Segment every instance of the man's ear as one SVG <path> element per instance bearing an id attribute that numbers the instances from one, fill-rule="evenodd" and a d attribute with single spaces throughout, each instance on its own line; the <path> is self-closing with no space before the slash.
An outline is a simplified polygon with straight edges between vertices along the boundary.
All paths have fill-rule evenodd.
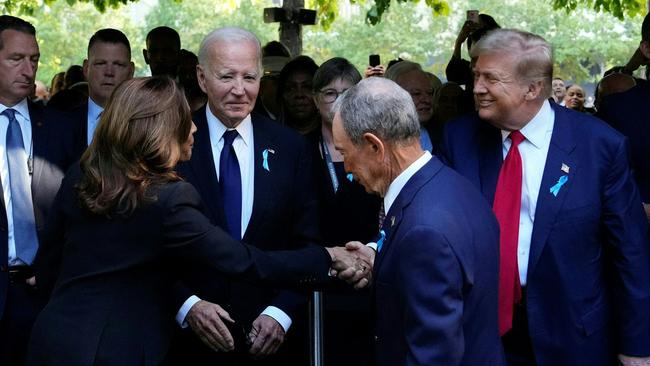
<path id="1" fill-rule="evenodd" d="M 144 59 L 146 64 L 150 64 L 149 63 L 148 51 L 145 49 L 142 50 Z"/>
<path id="2" fill-rule="evenodd" d="M 82 68 L 83 74 L 85 79 L 88 80 L 88 71 L 89 63 L 88 59 L 85 59 L 82 64 Z"/>
<path id="3" fill-rule="evenodd" d="M 363 138 L 366 143 L 368 148 L 371 149 L 372 153 L 377 155 L 379 160 L 383 161 L 385 150 L 385 146 L 383 142 L 375 135 L 368 132 L 363 134 Z"/>
<path id="4" fill-rule="evenodd" d="M 544 89 L 543 86 L 543 81 L 535 81 L 528 84 L 528 88 L 524 96 L 526 101 L 530 101 L 538 99 Z"/>
<path id="5" fill-rule="evenodd" d="M 197 64 L 196 68 L 197 78 L 198 83 L 202 91 L 207 94 L 207 87 L 205 79 L 205 75 L 202 64 Z"/>

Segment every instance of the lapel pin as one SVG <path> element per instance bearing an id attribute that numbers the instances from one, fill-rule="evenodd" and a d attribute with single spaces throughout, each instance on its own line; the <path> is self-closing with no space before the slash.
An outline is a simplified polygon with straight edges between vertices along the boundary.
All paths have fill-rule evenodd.
<path id="1" fill-rule="evenodd" d="M 391 226 L 392 228 L 395 224 L 395 216 L 391 216 Z"/>
<path id="2" fill-rule="evenodd" d="M 275 154 L 275 151 L 272 149 L 266 149 L 262 152 L 263 158 L 263 163 L 262 165 L 265 170 L 270 172 L 270 170 L 268 160 L 268 153 Z"/>
<path id="3" fill-rule="evenodd" d="M 551 192 L 556 198 L 562 186 L 568 181 L 568 176 L 566 175 L 564 175 L 560 177 L 555 185 L 550 188 L 550 194 Z"/>
<path id="4" fill-rule="evenodd" d="M 562 172 L 563 170 L 563 172 L 568 174 L 570 171 L 570 167 L 564 163 L 562 163 L 561 170 Z"/>
<path id="5" fill-rule="evenodd" d="M 347 179 L 351 182 L 353 181 L 354 177 L 352 173 L 348 173 L 350 174 L 347 174 Z"/>

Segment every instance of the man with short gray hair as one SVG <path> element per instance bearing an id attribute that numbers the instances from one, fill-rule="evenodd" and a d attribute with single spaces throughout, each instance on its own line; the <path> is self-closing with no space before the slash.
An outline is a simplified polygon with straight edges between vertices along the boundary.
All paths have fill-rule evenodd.
<path id="1" fill-rule="evenodd" d="M 626 139 L 601 121 L 585 114 L 572 111 L 547 100 L 551 92 L 553 60 L 551 46 L 541 37 L 524 31 L 501 29 L 487 34 L 470 50 L 474 61 L 474 91 L 478 113 L 447 123 L 443 143 L 443 155 L 449 165 L 472 182 L 491 204 L 500 224 L 499 327 L 509 365 L 615 365 L 618 360 L 625 365 L 635 365 L 650 354 L 650 248 L 643 208 L 630 168 Z"/>
<path id="2" fill-rule="evenodd" d="M 370 263 L 374 263 L 373 276 L 375 285 L 376 365 L 502 365 L 503 359 L 497 329 L 498 226 L 489 206 L 470 183 L 420 147 L 418 114 L 410 95 L 395 83 L 384 78 L 368 78 L 348 90 L 337 103 L 333 126 L 335 148 L 342 153 L 346 169 L 370 192 L 382 196 L 386 214 L 376 245 L 376 257 L 372 248 L 375 243 L 364 246 L 357 242 L 347 243 L 348 250 L 355 250 Z"/>

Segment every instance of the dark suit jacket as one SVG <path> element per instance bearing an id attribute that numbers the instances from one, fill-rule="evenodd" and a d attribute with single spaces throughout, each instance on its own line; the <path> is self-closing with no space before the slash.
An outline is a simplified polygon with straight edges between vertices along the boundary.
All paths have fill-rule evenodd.
<path id="1" fill-rule="evenodd" d="M 623 136 L 593 117 L 552 104 L 555 115 L 555 122 L 538 198 L 528 265 L 527 290 L 527 312 L 533 349 L 538 365 L 613 365 L 616 353 L 631 355 L 648 355 L 650 348 L 650 249 L 646 236 L 647 226 L 639 195 L 629 167 L 627 142 Z M 501 132 L 474 114 L 452 122 L 446 127 L 443 153 L 449 164 L 481 190 L 487 201 L 492 203 L 502 159 Z M 555 196 L 549 191 L 562 175 L 568 175 L 568 180 Z M 563 164 L 569 167 L 568 174 L 561 170 Z"/>
<path id="2" fill-rule="evenodd" d="M 29 107 L 30 118 L 32 127 L 33 158 L 32 195 L 38 239 L 41 243 L 45 222 L 51 205 L 58 190 L 66 170 L 74 162 L 71 146 L 72 138 L 68 124 L 55 125 L 51 123 L 46 123 L 45 116 L 56 112 L 48 110 L 47 115 L 43 109 L 30 102 Z M 1 230 L 0 240 L 0 318 L 4 310 L 8 283 L 7 267 L 8 263 L 8 241 L 7 216 L 3 197 L 0 193 L 0 232 Z"/>
<path id="3" fill-rule="evenodd" d="M 311 175 L 311 158 L 305 140 L 298 134 L 264 117 L 252 114 L 254 142 L 254 197 L 252 215 L 242 240 L 264 250 L 294 248 L 318 241 L 317 212 L 316 198 Z M 247 328 L 268 305 L 277 306 L 291 317 L 300 305 L 306 303 L 306 295 L 290 291 L 280 291 L 271 287 L 227 280 L 215 273 L 191 270 L 185 278 L 186 288 L 179 287 L 176 300 L 179 308 L 190 295 L 194 294 L 205 300 L 229 306 L 230 315 Z M 194 137 L 193 155 L 190 161 L 180 166 L 178 170 L 187 181 L 194 185 L 208 208 L 207 212 L 211 223 L 224 228 L 226 220 L 220 196 L 219 185 L 214 165 L 204 106 L 194 114 L 193 119 L 197 127 Z M 263 168 L 262 152 L 266 149 L 274 150 L 268 156 L 269 172 Z"/>
<path id="4" fill-rule="evenodd" d="M 323 248 L 314 246 L 297 251 L 265 253 L 254 247 L 240 244 L 219 228 L 212 226 L 200 210 L 201 202 L 196 190 L 186 182 L 174 182 L 152 187 L 148 193 L 157 197 L 155 201 L 137 208 L 130 216 L 108 218 L 91 214 L 80 207 L 74 186 L 80 178 L 80 169 L 76 168 L 67 175 L 53 207 L 54 216 L 48 227 L 48 238 L 39 254 L 40 275 L 60 268 L 60 275 L 50 301 L 39 316 L 33 329 L 28 358 L 29 365 L 159 365 L 165 357 L 176 309 L 167 303 L 169 287 L 180 263 L 191 263 L 195 266 L 208 266 L 223 273 L 265 282 L 293 284 L 327 280 L 329 256 Z"/>
<path id="5" fill-rule="evenodd" d="M 610 95 L 604 98 L 598 111 L 598 116 L 604 120 L 627 137 L 630 143 L 632 164 L 634 174 L 643 202 L 650 203 L 650 85 L 644 82 L 625 92 Z"/>
<path id="6" fill-rule="evenodd" d="M 503 355 L 498 333 L 497 316 L 498 262 L 498 224 L 489 206 L 472 185 L 434 157 L 408 181 L 387 213 L 384 225 L 386 240 L 375 258 L 374 271 L 376 306 L 376 357 L 378 365 L 503 365 Z"/>

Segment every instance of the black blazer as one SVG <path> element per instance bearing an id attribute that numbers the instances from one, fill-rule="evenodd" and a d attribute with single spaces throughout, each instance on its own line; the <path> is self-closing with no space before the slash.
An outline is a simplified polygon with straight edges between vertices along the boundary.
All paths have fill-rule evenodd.
<path id="1" fill-rule="evenodd" d="M 45 223 L 51 205 L 58 190 L 66 170 L 72 163 L 74 159 L 71 147 L 72 136 L 67 122 L 57 125 L 45 122 L 45 115 L 57 114 L 49 109 L 47 113 L 40 107 L 29 101 L 29 110 L 32 129 L 33 157 L 32 194 L 36 226 L 39 242 L 41 242 Z M 0 194 L 0 310 L 0 318 L 4 311 L 8 284 L 8 225 L 3 194 Z"/>
<path id="2" fill-rule="evenodd" d="M 269 253 L 233 240 L 227 233 L 211 225 L 201 211 L 200 197 L 189 183 L 176 182 L 150 188 L 148 194 L 155 196 L 155 201 L 138 208 L 128 217 L 108 218 L 91 214 L 79 206 L 75 186 L 81 174 L 79 168 L 75 168 L 66 177 L 52 209 L 54 214 L 48 228 L 48 237 L 38 258 L 38 276 L 46 276 L 60 267 L 60 274 L 50 301 L 38 318 L 33 329 L 28 356 L 28 365 L 158 365 L 164 360 L 176 310 L 167 303 L 169 287 L 181 263 L 191 263 L 195 266 L 208 266 L 215 270 L 256 281 L 291 284 L 326 281 L 330 259 L 325 250 L 315 246 L 292 252 L 280 251 Z"/>
<path id="3" fill-rule="evenodd" d="M 318 210 L 311 172 L 311 158 L 305 139 L 293 131 L 257 114 L 252 114 L 254 142 L 254 193 L 252 215 L 246 231 L 243 235 L 243 241 L 265 250 L 275 250 L 301 247 L 318 241 Z M 228 306 L 230 315 L 238 322 L 247 327 L 269 305 L 276 306 L 292 317 L 301 305 L 306 303 L 306 295 L 290 291 L 227 279 L 211 270 L 193 268 L 186 271 L 185 285 L 177 287 L 175 302 L 178 309 L 187 298 L 194 294 L 205 300 Z M 205 110 L 205 106 L 194 113 L 193 120 L 198 128 L 195 134 L 192 160 L 179 166 L 179 173 L 196 188 L 207 207 L 207 214 L 212 224 L 225 228 L 226 220 L 215 170 Z M 263 152 L 266 148 L 271 151 L 268 155 L 268 171 L 263 166 Z"/>

